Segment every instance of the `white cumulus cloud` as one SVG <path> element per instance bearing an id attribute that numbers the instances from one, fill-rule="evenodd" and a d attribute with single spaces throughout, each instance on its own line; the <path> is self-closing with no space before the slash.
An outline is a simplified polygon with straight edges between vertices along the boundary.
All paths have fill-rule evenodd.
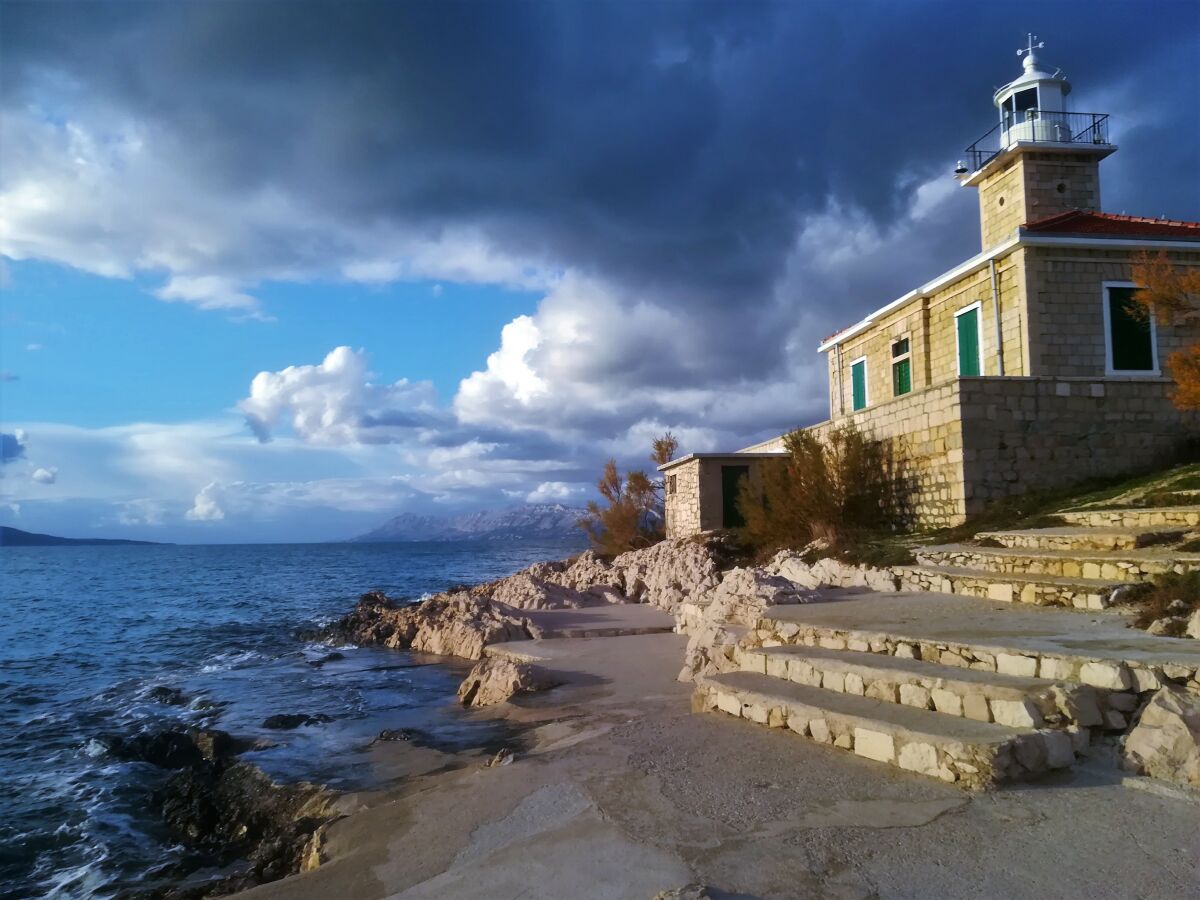
<path id="1" fill-rule="evenodd" d="M 268 442 L 281 424 L 286 424 L 302 439 L 316 444 L 337 445 L 364 443 L 384 443 L 394 440 L 397 432 L 429 425 L 437 415 L 435 391 L 430 383 L 401 380 L 389 385 L 372 383 L 365 352 L 342 345 L 331 351 L 319 365 L 290 366 L 278 372 L 260 372 L 252 381 L 249 396 L 237 405 L 260 441 Z"/>
<path id="2" fill-rule="evenodd" d="M 34 470 L 31 476 L 32 480 L 38 483 L 45 484 L 53 484 L 57 481 L 58 468 L 52 467 L 39 467 Z"/>

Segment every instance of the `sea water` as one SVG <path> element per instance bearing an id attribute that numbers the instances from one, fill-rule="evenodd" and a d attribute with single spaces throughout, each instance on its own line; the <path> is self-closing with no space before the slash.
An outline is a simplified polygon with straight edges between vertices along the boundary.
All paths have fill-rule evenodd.
<path id="1" fill-rule="evenodd" d="M 304 642 L 296 632 L 340 617 L 368 590 L 381 589 L 393 598 L 414 600 L 457 584 L 476 583 L 509 574 L 535 561 L 564 557 L 570 544 L 464 543 L 176 546 L 0 547 L 0 896 L 109 897 L 137 891 L 196 861 L 165 832 L 152 802 L 153 791 L 171 774 L 143 763 L 117 761 L 106 752 L 103 738 L 180 725 L 199 725 L 272 741 L 274 746 L 246 756 L 279 781 L 309 780 L 348 790 L 374 786 L 365 748 L 382 729 L 415 729 L 434 743 L 454 747 L 486 746 L 497 727 L 458 708 L 453 696 L 462 672 L 413 654 L 376 648 L 337 648 L 344 658 L 321 662 L 335 648 Z M 329 722 L 282 731 L 263 728 L 264 719 L 279 712 L 331 717 Z"/>

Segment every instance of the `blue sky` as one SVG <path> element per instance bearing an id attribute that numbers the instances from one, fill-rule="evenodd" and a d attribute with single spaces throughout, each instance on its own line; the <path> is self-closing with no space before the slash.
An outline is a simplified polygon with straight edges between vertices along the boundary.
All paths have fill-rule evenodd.
<path id="1" fill-rule="evenodd" d="M 34 531 L 186 541 L 333 540 L 367 530 L 392 514 L 587 500 L 604 459 L 644 466 L 651 437 L 671 428 L 686 450 L 732 449 L 825 416 L 826 391 L 819 339 L 978 251 L 976 197 L 950 178 L 961 149 L 993 125 L 992 89 L 1017 75 L 1025 29 L 1047 40 L 1043 58 L 1072 77 L 1071 109 L 1108 112 L 1120 151 L 1103 164 L 1104 206 L 1109 211 L 1200 218 L 1200 141 L 1193 112 L 1200 103 L 1200 9 L 1194 2 L 1010 2 L 1002 23 L 986 8 L 942 3 L 491 3 L 387 4 L 275 3 L 0 3 L 0 428 L 4 432 L 0 521 Z"/>

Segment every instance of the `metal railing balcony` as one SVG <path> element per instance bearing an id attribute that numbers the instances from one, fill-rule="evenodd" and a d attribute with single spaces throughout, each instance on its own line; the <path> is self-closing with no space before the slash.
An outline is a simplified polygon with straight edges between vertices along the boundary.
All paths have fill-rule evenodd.
<path id="1" fill-rule="evenodd" d="M 1005 111 L 1003 120 L 966 149 L 970 171 L 977 171 L 1002 151 L 1019 142 L 1070 143 L 1108 145 L 1108 114 L 1069 112 L 1028 109 L 1013 113 Z"/>

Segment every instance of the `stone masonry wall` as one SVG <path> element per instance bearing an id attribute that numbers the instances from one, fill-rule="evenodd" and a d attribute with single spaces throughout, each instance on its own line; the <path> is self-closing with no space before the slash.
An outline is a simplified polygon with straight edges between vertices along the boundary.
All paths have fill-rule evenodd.
<path id="1" fill-rule="evenodd" d="M 962 521 L 965 497 L 962 473 L 962 436 L 959 412 L 958 385 L 955 381 L 911 393 L 836 420 L 813 426 L 808 430 L 824 438 L 835 427 L 852 424 L 880 440 L 889 441 L 903 465 L 903 475 L 915 489 L 913 515 L 918 522 L 933 526 L 957 524 Z"/>
<path id="2" fill-rule="evenodd" d="M 666 482 L 665 511 L 665 530 L 668 538 L 685 537 L 700 533 L 701 529 L 700 506 L 701 495 L 700 480 L 700 459 L 693 459 L 681 463 L 664 473 Z"/>
<path id="3" fill-rule="evenodd" d="M 981 512 L 991 500 L 1033 489 L 1064 486 L 1092 477 L 1117 475 L 1153 467 L 1169 458 L 1189 436 L 1200 436 L 1200 414 L 1179 412 L 1169 399 L 1173 384 L 1167 379 L 974 378 L 961 380 L 962 449 L 967 515 Z"/>
<path id="4" fill-rule="evenodd" d="M 1075 377 L 1102 377 L 1106 371 L 1106 345 L 1103 310 L 1105 281 L 1130 281 L 1132 273 L 1132 252 L 1127 249 L 1104 250 L 1036 248 L 1026 250 L 1028 287 L 1031 300 L 1029 316 L 1030 374 Z M 1200 338 L 1200 322 L 1171 324 L 1158 321 L 1155 326 L 1160 370 L 1171 353 Z M 1174 265 L 1200 266 L 1200 251 L 1194 252 L 1170 251 L 1167 256 Z"/>

